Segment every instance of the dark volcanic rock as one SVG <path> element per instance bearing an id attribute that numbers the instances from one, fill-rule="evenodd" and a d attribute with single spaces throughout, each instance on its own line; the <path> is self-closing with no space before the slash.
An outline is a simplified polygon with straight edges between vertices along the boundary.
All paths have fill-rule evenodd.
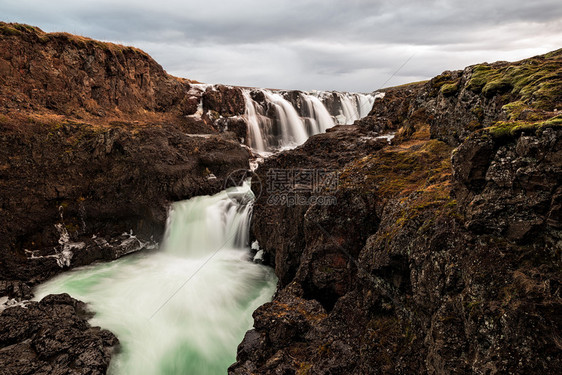
<path id="1" fill-rule="evenodd" d="M 0 23 L 0 238 L 0 280 L 10 282 L 11 287 L 0 291 L 15 296 L 23 295 L 17 281 L 36 283 L 67 267 L 69 262 L 63 258 L 61 241 L 74 248 L 70 266 L 84 265 L 96 260 L 109 260 L 142 248 L 162 235 L 168 207 L 172 201 L 218 192 L 223 186 L 223 179 L 230 171 L 248 168 L 249 153 L 232 134 L 219 135 L 215 129 L 198 116 L 193 116 L 200 101 L 201 91 L 184 80 L 170 76 L 152 59 L 140 50 L 63 33 L 49 34 L 28 25 Z M 232 96 L 225 97 L 225 106 L 229 100 L 243 109 L 243 97 L 237 88 L 241 101 L 235 102 Z M 133 230 L 139 241 L 118 237 Z M 242 134 L 242 130 L 233 125 L 236 134 Z"/>
<path id="2" fill-rule="evenodd" d="M 259 197 L 254 210 L 253 234 L 268 255 L 280 279 L 279 290 L 273 300 L 256 311 L 254 328 L 239 347 L 238 361 L 228 371 L 233 374 L 307 373 L 312 374 L 527 374 L 532 373 L 559 374 L 562 370 L 562 351 L 559 334 L 562 330 L 561 260 L 562 122 L 554 109 L 562 107 L 557 74 L 548 76 L 551 84 L 521 88 L 515 83 L 526 68 L 539 75 L 560 70 L 560 50 L 514 64 L 501 63 L 470 67 L 462 72 L 446 72 L 427 83 L 388 90 L 385 99 L 376 102 L 371 117 L 357 122 L 355 129 L 314 136 L 301 147 L 270 158 L 257 171 L 265 179 L 269 169 L 297 169 L 332 168 L 340 171 L 337 205 L 304 204 L 299 206 L 268 204 L 269 191 Z M 392 145 L 369 147 L 360 142 L 370 130 L 398 129 Z"/>
<path id="3" fill-rule="evenodd" d="M 524 133 L 507 143 L 502 139 L 495 139 L 491 136 L 474 135 L 461 145 L 453 157 L 453 166 L 459 183 L 456 187 L 456 195 L 466 214 L 466 226 L 475 232 L 493 234 L 518 243 L 535 243 L 537 239 L 546 235 L 554 245 L 562 239 L 560 231 L 559 200 L 562 171 L 562 138 L 559 129 L 547 127 L 535 132 Z M 475 162 L 475 154 L 481 161 Z"/>
<path id="4" fill-rule="evenodd" d="M 456 147 L 474 131 L 493 125 L 497 120 L 510 121 L 537 121 L 544 120 L 556 115 L 562 101 L 562 67 L 562 49 L 546 54 L 512 63 L 502 62 L 490 64 L 485 63 L 468 67 L 461 71 L 447 71 L 424 83 L 417 83 L 380 90 L 385 92 L 385 99 L 376 101 L 369 116 L 357 122 L 362 126 L 375 131 L 402 128 L 400 136 L 410 137 L 420 126 L 426 126 L 432 138 L 438 139 Z"/>
<path id="5" fill-rule="evenodd" d="M 284 152 L 266 159 L 256 172 L 262 184 L 261 192 L 256 200 L 252 223 L 252 230 L 254 234 L 260 241 L 260 245 L 264 250 L 265 254 L 271 258 L 271 264 L 275 266 L 281 285 L 286 285 L 295 276 L 301 250 L 304 245 L 304 214 L 310 208 L 308 204 L 285 205 L 281 204 L 271 204 L 271 196 L 275 194 L 267 188 L 273 181 L 270 172 L 279 169 L 290 169 L 295 170 L 304 169 L 312 171 L 337 171 L 351 160 L 382 148 L 389 143 L 385 140 L 373 138 L 377 135 L 355 126 L 344 125 L 334 127 L 324 134 L 313 136 L 302 146 L 292 151 Z M 285 191 L 286 196 L 296 195 L 308 198 L 311 194 L 307 192 Z"/>
<path id="6" fill-rule="evenodd" d="M 0 197 L 3 213 L 0 219 L 0 232 L 3 239 L 0 263 L 3 279 L 32 280 L 38 281 L 47 278 L 59 267 L 48 266 L 41 272 L 40 260 L 29 260 L 24 250 L 34 251 L 58 246 L 62 228 L 67 231 L 72 241 L 93 243 L 77 252 L 72 265 L 82 265 L 97 259 L 114 259 L 112 254 L 105 254 L 97 244 L 91 241 L 92 235 L 116 237 L 131 230 L 147 243 L 152 235 L 156 241 L 162 235 L 169 203 L 197 195 L 215 193 L 223 188 L 223 179 L 231 170 L 248 168 L 249 153 L 236 142 L 217 135 L 195 137 L 187 135 L 173 125 L 139 127 L 123 125 L 104 128 L 71 121 L 56 121 L 45 123 L 26 123 L 16 117 L 0 124 L 0 162 L 3 166 Z M 208 179 L 211 172 L 218 178 Z M 114 250 L 125 254 L 127 250 Z"/>
<path id="7" fill-rule="evenodd" d="M 70 297 L 66 294 L 50 295 L 39 302 L 27 302 L 24 307 L 20 306 L 7 309 L 0 314 L 0 374 L 5 375 L 58 374 L 105 374 L 113 352 L 118 345 L 118 340 L 111 332 L 90 326 L 87 321 L 91 316 L 86 309 L 85 304 Z"/>
<path id="8" fill-rule="evenodd" d="M 233 138 L 237 140 L 242 144 L 245 144 L 248 136 L 248 129 L 247 124 L 245 119 L 240 116 L 233 116 L 229 117 L 221 117 L 214 121 L 213 126 L 223 133 L 228 133 L 232 134 Z"/>
<path id="9" fill-rule="evenodd" d="M 424 87 L 424 83 L 418 83 L 396 88 L 390 88 L 381 90 L 384 94 L 384 100 L 375 100 L 374 104 L 369 116 L 357 121 L 357 124 L 362 127 L 373 131 L 384 132 L 388 130 L 396 130 L 406 124 L 404 123 L 411 120 L 410 114 L 413 112 L 416 98 L 420 95 Z"/>
<path id="10" fill-rule="evenodd" d="M 245 100 L 240 88 L 221 85 L 215 85 L 207 88 L 203 95 L 203 109 L 206 110 L 214 111 L 220 115 L 227 117 L 240 115 L 244 114 L 245 108 Z"/>
<path id="11" fill-rule="evenodd" d="M 7 296 L 7 297 L 19 300 L 27 300 L 32 298 L 33 296 L 31 287 L 24 282 L 20 281 L 15 281 L 11 280 L 11 281 L 2 280 L 0 283 L 0 296 Z"/>

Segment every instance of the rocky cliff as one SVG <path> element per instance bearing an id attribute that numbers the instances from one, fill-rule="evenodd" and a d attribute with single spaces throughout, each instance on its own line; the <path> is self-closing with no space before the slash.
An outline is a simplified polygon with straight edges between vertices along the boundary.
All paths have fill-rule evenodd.
<path id="1" fill-rule="evenodd" d="M 0 23 L 0 76 L 3 82 L 0 90 L 1 110 L 20 109 L 42 110 L 46 108 L 55 112 L 80 118 L 93 116 L 106 119 L 123 115 L 145 117 L 147 112 L 183 114 L 187 115 L 195 113 L 198 102 L 186 95 L 190 90 L 189 81 L 169 76 L 155 61 L 142 51 L 135 48 L 103 42 L 65 33 L 46 33 L 37 28 L 26 25 Z"/>
<path id="2" fill-rule="evenodd" d="M 562 50 L 514 63 L 481 64 L 455 72 L 447 72 L 427 82 L 388 89 L 384 98 L 376 102 L 370 116 L 349 127 L 314 136 L 304 146 L 267 159 L 257 172 L 264 188 L 254 210 L 253 233 L 281 281 L 273 301 L 254 312 L 255 324 L 238 349 L 238 361 L 228 371 L 232 374 L 408 374 L 417 373 L 440 374 L 556 374 L 562 371 L 561 227 L 562 119 L 557 113 L 562 107 Z M 312 204 L 305 199 L 298 205 L 272 199 L 276 170 L 291 170 L 296 181 L 299 171 L 328 170 L 339 172 L 339 184 L 336 190 L 314 190 L 295 181 L 283 192 L 288 197 L 334 196 L 338 204 Z M 396 132 L 391 145 L 376 137 L 385 132 Z"/>
<path id="3" fill-rule="evenodd" d="M 202 90 L 193 88 L 190 81 L 170 76 L 148 55 L 138 49 L 93 40 L 64 33 L 47 33 L 27 25 L 0 23 L 0 238 L 0 296 L 30 297 L 30 286 L 67 268 L 87 264 L 99 259 L 110 260 L 133 251 L 149 247 L 162 235 L 169 203 L 196 195 L 215 193 L 223 188 L 223 179 L 230 171 L 248 167 L 249 154 L 232 133 L 220 133 L 196 113 Z"/>
<path id="4" fill-rule="evenodd" d="M 0 363 L 2 363 L 0 374 L 4 375 L 25 374 L 87 374 L 98 375 L 105 374 L 118 340 L 111 332 L 90 326 L 87 321 L 92 315 L 88 310 L 85 304 L 70 297 L 66 294 L 50 295 L 39 302 L 28 302 L 24 305 L 10 308 L 0 315 Z"/>
<path id="5" fill-rule="evenodd" d="M 0 239 L 0 297 L 3 302 L 32 298 L 31 286 L 67 269 L 100 260 L 112 260 L 129 253 L 153 247 L 162 235 L 170 202 L 222 190 L 224 178 L 233 170 L 248 168 L 249 152 L 231 133 L 219 134 L 213 126 L 195 113 L 201 100 L 201 91 L 193 88 L 189 81 L 170 76 L 153 60 L 140 50 L 63 33 L 48 34 L 28 25 L 0 23 Z M 1 374 L 70 373 L 105 374 L 117 340 L 111 333 L 88 325 L 84 305 L 66 296 L 49 296 L 42 301 L 11 308 L 0 315 Z"/>

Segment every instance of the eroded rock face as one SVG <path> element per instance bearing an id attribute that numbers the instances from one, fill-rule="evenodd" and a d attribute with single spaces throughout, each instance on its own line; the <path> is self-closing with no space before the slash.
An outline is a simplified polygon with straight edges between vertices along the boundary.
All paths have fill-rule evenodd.
<path id="1" fill-rule="evenodd" d="M 0 374 L 13 375 L 48 374 L 105 374 L 109 364 L 112 354 L 118 345 L 118 340 L 111 332 L 95 327 L 91 327 L 87 321 L 92 315 L 87 311 L 85 304 L 72 298 L 66 294 L 50 295 L 39 302 L 28 302 L 24 307 L 20 306 L 7 309 L 0 314 L 0 362 L 2 366 Z"/>
<path id="2" fill-rule="evenodd" d="M 453 165 L 459 183 L 456 188 L 456 195 L 466 214 L 466 226 L 475 232 L 493 234 L 520 243 L 534 243 L 536 238 L 546 235 L 556 243 L 562 239 L 559 232 L 560 218 L 558 211 L 559 192 L 562 170 L 562 141 L 559 129 L 547 128 L 536 133 L 524 133 L 507 143 L 503 140 L 490 137 L 472 136 L 459 147 L 453 158 Z M 474 162 L 474 156 L 478 156 L 480 161 Z"/>
<path id="3" fill-rule="evenodd" d="M 562 84 L 562 50 L 557 50 L 550 53 L 511 63 L 506 62 L 486 63 L 470 66 L 460 71 L 446 71 L 424 83 L 417 83 L 383 90 L 385 94 L 385 100 L 375 101 L 374 106 L 369 116 L 359 121 L 362 126 L 375 130 L 402 128 L 400 136 L 410 137 L 418 126 L 426 125 L 432 138 L 441 140 L 454 147 L 458 146 L 473 132 L 493 125 L 498 121 L 516 121 L 529 122 L 545 120 L 557 115 L 562 99 L 562 93 L 559 88 Z"/>
<path id="4" fill-rule="evenodd" d="M 240 88 L 221 85 L 215 85 L 207 88 L 203 94 L 203 109 L 213 111 L 222 116 L 226 117 L 243 115 L 245 110 L 245 100 Z"/>
<path id="5" fill-rule="evenodd" d="M 448 186 L 479 185 L 445 176 L 428 185 L 424 183 L 407 195 L 384 194 L 380 184 L 388 183 L 374 175 L 373 185 L 346 184 L 337 193 L 337 207 L 310 206 L 292 210 L 290 220 L 282 221 L 278 215 L 287 215 L 286 211 L 256 206 L 256 217 L 270 217 L 287 239 L 274 249 L 276 272 L 285 278 L 284 287 L 271 305 L 264 305 L 255 315 L 255 329 L 241 345 L 238 363 L 231 368 L 231 373 L 268 373 L 307 369 L 313 373 L 484 373 L 490 369 L 499 373 L 557 372 L 562 367 L 562 357 L 555 332 L 560 331 L 560 258 L 559 221 L 546 221 L 558 208 L 559 173 L 550 172 L 553 165 L 527 159 L 527 167 L 542 173 L 545 181 L 554 181 L 554 186 L 540 193 L 542 206 L 535 204 L 533 184 L 522 186 L 513 173 L 511 183 L 523 190 L 506 201 L 505 188 L 492 183 L 494 159 L 485 174 L 491 180 L 464 210 L 465 198 L 456 202 L 450 195 Z M 385 165 L 377 161 L 370 165 L 361 160 L 348 163 L 342 173 L 349 178 L 362 180 Z M 516 231 L 523 216 L 537 221 L 525 226 L 531 237 L 522 236 Z M 502 155 L 517 148 L 521 138 L 498 148 L 495 154 Z M 560 148 L 551 149 L 542 144 L 546 160 L 555 160 Z M 298 312 L 305 321 L 295 333 L 291 325 L 300 320 L 287 318 Z M 293 235 L 292 227 L 299 216 L 305 233 Z M 454 157 L 454 170 L 464 164 L 459 150 Z M 258 229 L 255 233 L 260 243 L 267 243 L 268 236 Z M 384 148 L 372 157 L 374 161 L 389 152 L 401 151 Z M 302 301 L 299 307 L 283 304 L 283 300 Z M 312 307 L 315 302 L 320 304 L 323 315 Z M 473 220 L 486 221 L 480 226 L 472 225 Z M 409 151 L 413 154 L 418 146 L 414 143 Z M 437 168 L 428 179 L 436 178 Z M 288 311 L 278 313 L 279 305 Z M 558 130 L 556 139 L 561 139 L 562 135 Z M 388 160 L 398 160 L 396 155 Z"/>
<path id="6" fill-rule="evenodd" d="M 422 82 L 417 84 L 411 84 L 404 87 L 384 89 L 384 100 L 375 100 L 372 110 L 367 117 L 357 121 L 358 125 L 369 130 L 382 133 L 389 131 L 396 130 L 404 125 L 404 123 L 412 119 L 411 115 L 416 107 L 416 99 L 420 96 L 425 86 Z"/>
<path id="7" fill-rule="evenodd" d="M 355 123 L 361 130 L 315 136 L 299 148 L 267 160 L 257 171 L 262 177 L 269 168 L 299 169 L 334 168 L 341 172 L 336 207 L 311 204 L 296 207 L 266 205 L 263 194 L 256 204 L 252 230 L 280 277 L 280 289 L 271 304 L 264 305 L 254 314 L 255 324 L 239 348 L 238 362 L 229 369 L 231 374 L 310 373 L 350 374 L 427 373 L 431 374 L 558 373 L 562 370 L 562 353 L 558 333 L 562 328 L 560 210 L 562 133 L 559 116 L 543 122 L 562 101 L 556 96 L 537 105 L 541 94 L 513 93 L 500 81 L 526 63 L 520 61 L 510 70 L 507 64 L 491 64 L 491 68 L 471 67 L 463 72 L 447 72 L 421 87 L 400 87 L 375 104 L 371 117 Z M 364 147 L 365 133 L 383 130 L 398 130 L 392 145 Z M 532 66 L 543 63 L 551 69 L 560 69 L 557 52 L 533 59 Z M 525 109 L 518 113 L 510 101 L 519 99 Z M 466 114 L 477 104 L 483 106 L 481 114 Z M 341 150 L 343 157 L 337 158 L 329 150 Z M 472 116 L 479 119 L 479 125 L 471 128 Z M 493 76 L 481 78 L 482 68 Z"/>
<path id="8" fill-rule="evenodd" d="M 189 89 L 188 81 L 169 76 L 158 63 L 145 53 L 135 48 L 101 42 L 65 33 L 46 33 L 37 28 L 25 25 L 0 23 L 0 94 L 2 110 L 21 109 L 37 110 L 45 108 L 67 115 L 82 116 L 117 116 L 121 113 L 140 114 L 146 111 L 157 112 L 175 111 L 179 114 L 188 115 L 194 113 L 197 106 L 187 93 Z"/>
<path id="9" fill-rule="evenodd" d="M 53 259 L 30 259 L 30 252 L 39 251 L 38 257 L 55 253 L 52 247 L 58 247 L 62 229 L 68 232 L 71 241 L 90 244 L 75 252 L 71 265 L 83 265 L 98 259 L 114 259 L 114 254 L 125 254 L 126 250 L 107 251 L 91 238 L 95 235 L 111 243 L 114 237 L 132 231 L 143 242 L 158 241 L 163 232 L 169 203 L 197 195 L 215 193 L 223 189 L 223 179 L 231 170 L 248 168 L 249 153 L 238 142 L 219 135 L 189 136 L 176 126 L 168 125 L 139 127 L 123 125 L 105 128 L 69 121 L 29 124 L 20 122 L 15 118 L 0 125 L 1 158 L 3 165 L 0 198 L 4 214 L 0 219 L 2 238 L 2 278 L 37 282 L 50 276 L 60 268 Z M 210 173 L 218 178 L 209 179 Z"/>
<path id="10" fill-rule="evenodd" d="M 370 132 L 355 126 L 343 125 L 329 129 L 327 133 L 313 136 L 302 146 L 297 149 L 275 155 L 267 159 L 256 172 L 261 182 L 261 188 L 255 206 L 252 222 L 252 230 L 270 260 L 270 264 L 274 265 L 281 285 L 286 286 L 296 274 L 300 254 L 304 246 L 305 234 L 304 216 L 310 206 L 299 204 L 294 205 L 270 204 L 271 196 L 276 193 L 268 190 L 269 183 L 273 183 L 270 173 L 276 170 L 297 170 L 301 169 L 333 171 L 338 171 L 349 161 L 384 147 L 388 142 L 382 139 L 376 139 L 376 133 Z M 306 198 L 310 197 L 310 191 L 298 192 L 298 195 Z M 286 191 L 290 195 L 296 192 Z"/>

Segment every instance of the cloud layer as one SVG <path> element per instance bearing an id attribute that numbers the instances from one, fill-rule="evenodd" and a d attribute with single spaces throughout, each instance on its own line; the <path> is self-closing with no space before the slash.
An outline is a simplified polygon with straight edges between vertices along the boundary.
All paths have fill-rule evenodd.
<path id="1" fill-rule="evenodd" d="M 141 0 L 91 0 L 79 2 L 74 0 L 21 0 L 17 2 L 0 0 L 0 17 L 5 21 L 26 23 L 38 26 L 47 31 L 65 31 L 94 38 L 137 46 L 150 54 L 172 74 L 211 83 L 221 83 L 262 87 L 359 91 L 368 92 L 386 86 L 429 78 L 447 69 L 458 69 L 481 61 L 515 60 L 546 52 L 562 47 L 562 8 L 558 0 L 538 0 L 531 2 L 516 0 L 463 1 L 455 0 L 385 0 L 303 0 L 296 2 L 285 0 L 240 0 L 236 1 L 218 0 L 195 1 L 187 0 L 163 0 L 158 2 Z"/>

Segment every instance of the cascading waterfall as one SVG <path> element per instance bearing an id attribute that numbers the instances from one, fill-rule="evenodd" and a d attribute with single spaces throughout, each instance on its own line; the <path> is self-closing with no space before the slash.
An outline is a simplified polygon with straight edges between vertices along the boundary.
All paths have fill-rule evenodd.
<path id="1" fill-rule="evenodd" d="M 374 103 L 377 98 L 382 98 L 384 95 L 384 93 L 378 93 L 375 95 L 369 95 L 359 94 L 355 96 L 357 102 L 357 106 L 359 109 L 359 119 L 367 116 L 370 112 L 373 107 Z"/>
<path id="2" fill-rule="evenodd" d="M 39 286 L 35 292 L 38 300 L 49 294 L 65 292 L 76 298 L 88 302 L 96 314 L 90 323 L 110 330 L 118 336 L 123 350 L 113 358 L 109 374 L 199 374 L 225 374 L 228 366 L 235 361 L 236 349 L 246 331 L 252 327 L 252 311 L 270 299 L 275 290 L 276 278 L 270 268 L 249 261 L 249 222 L 254 198 L 248 182 L 243 187 L 229 189 L 213 196 L 196 197 L 186 201 L 174 203 L 168 219 L 165 237 L 160 251 L 133 255 L 113 262 L 88 266 L 61 275 Z"/>
<path id="3" fill-rule="evenodd" d="M 342 121 L 346 121 L 346 123 L 351 119 L 356 119 L 359 117 L 357 108 L 354 107 L 350 98 L 346 95 L 342 95 L 341 98 L 341 103 L 342 107 L 341 112 L 339 116 L 343 116 L 346 120 L 339 120 Z"/>
<path id="4" fill-rule="evenodd" d="M 88 303 L 96 314 L 90 322 L 115 332 L 121 343 L 121 352 L 114 356 L 108 373 L 116 375 L 127 374 L 223 374 L 235 360 L 237 346 L 253 323 L 252 314 L 257 307 L 271 299 L 277 282 L 273 269 L 249 261 L 249 224 L 254 196 L 248 183 L 241 187 L 229 189 L 213 196 L 198 197 L 173 204 L 167 223 L 165 236 L 160 250 L 135 254 L 110 263 L 91 265 L 65 273 L 37 287 L 35 294 L 38 300 L 49 294 L 66 293 Z M 335 125 L 351 124 L 369 113 L 377 96 L 367 94 L 257 90 L 243 89 L 249 135 L 248 143 L 254 149 L 265 153 L 294 147 L 303 143 L 312 135 L 324 132 Z"/>
<path id="5" fill-rule="evenodd" d="M 330 113 L 333 117 L 335 123 L 339 125 L 352 124 L 356 121 L 368 115 L 373 106 L 375 99 L 382 97 L 384 93 L 370 94 L 334 92 L 324 92 L 316 91 L 312 93 L 317 96 L 330 107 Z"/>
<path id="6" fill-rule="evenodd" d="M 294 91 L 285 92 L 260 89 L 244 89 L 244 95 L 246 103 L 245 116 L 248 124 L 249 134 L 249 146 L 259 152 L 281 150 L 295 147 L 305 142 L 310 136 L 324 132 L 335 125 L 351 124 L 367 115 L 372 108 L 376 96 L 372 94 L 365 94 L 315 91 L 310 93 Z"/>
<path id="7" fill-rule="evenodd" d="M 267 101 L 273 105 L 276 113 L 276 117 L 279 122 L 280 128 L 281 144 L 286 146 L 297 145 L 304 143 L 308 137 L 308 135 L 304 127 L 303 121 L 291 103 L 282 97 L 280 94 L 264 91 L 265 96 Z"/>
<path id="8" fill-rule="evenodd" d="M 325 132 L 329 128 L 335 125 L 332 117 L 329 113 L 324 105 L 317 97 L 310 95 L 301 93 L 302 100 L 306 103 L 306 107 L 308 111 L 308 115 L 307 119 L 309 119 L 311 126 L 309 132 L 309 136 L 315 134 Z"/>
<path id="9" fill-rule="evenodd" d="M 261 109 L 261 107 L 257 107 L 255 102 L 252 99 L 248 91 L 242 91 L 245 99 L 245 111 L 247 119 L 249 134 L 249 146 L 259 151 L 265 151 L 265 140 L 262 134 L 261 126 L 260 125 L 267 121 L 267 122 L 271 121 L 262 114 L 258 114 L 258 110 L 257 108 Z M 266 128 L 270 127 L 269 123 Z M 262 116 L 261 120 L 258 116 Z"/>

